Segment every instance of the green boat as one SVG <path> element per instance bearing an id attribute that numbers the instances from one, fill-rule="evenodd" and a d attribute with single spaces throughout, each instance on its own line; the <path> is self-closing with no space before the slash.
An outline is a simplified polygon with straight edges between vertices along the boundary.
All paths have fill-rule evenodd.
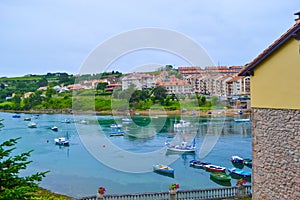
<path id="1" fill-rule="evenodd" d="M 210 173 L 210 178 L 215 180 L 227 182 L 231 180 L 231 176 L 225 173 L 219 172 L 213 172 L 215 173 Z"/>

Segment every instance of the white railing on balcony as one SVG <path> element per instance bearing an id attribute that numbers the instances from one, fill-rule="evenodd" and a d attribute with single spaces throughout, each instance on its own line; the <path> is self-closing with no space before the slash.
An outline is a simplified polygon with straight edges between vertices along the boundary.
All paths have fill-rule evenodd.
<path id="1" fill-rule="evenodd" d="M 252 189 L 251 185 L 248 185 L 241 188 L 235 186 L 231 187 L 215 188 L 208 189 L 190 190 L 178 190 L 175 196 L 175 200 L 199 200 L 220 199 L 238 197 L 242 197 L 251 196 L 252 194 Z M 170 196 L 169 192 L 157 192 L 155 193 L 147 193 L 135 194 L 113 195 L 104 195 L 103 200 L 169 200 Z M 96 196 L 92 196 L 90 197 L 86 197 L 80 199 L 82 200 L 97 200 Z"/>

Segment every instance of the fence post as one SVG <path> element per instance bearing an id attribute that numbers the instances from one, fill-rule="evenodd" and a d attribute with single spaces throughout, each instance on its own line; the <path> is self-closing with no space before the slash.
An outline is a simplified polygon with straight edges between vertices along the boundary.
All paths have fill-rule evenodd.
<path id="1" fill-rule="evenodd" d="M 247 197 L 246 196 L 246 187 L 242 185 L 243 186 L 237 186 L 237 192 L 236 196 L 239 198 Z"/>
<path id="2" fill-rule="evenodd" d="M 98 193 L 97 194 L 96 199 L 99 200 L 104 200 L 104 196 L 102 194 Z"/>
<path id="3" fill-rule="evenodd" d="M 176 194 L 177 190 L 175 189 L 171 189 L 169 190 L 170 200 L 176 200 Z"/>

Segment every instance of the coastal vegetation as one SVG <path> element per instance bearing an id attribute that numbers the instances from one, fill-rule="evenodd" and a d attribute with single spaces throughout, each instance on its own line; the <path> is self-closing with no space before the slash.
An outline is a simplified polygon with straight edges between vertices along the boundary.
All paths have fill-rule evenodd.
<path id="1" fill-rule="evenodd" d="M 134 110 L 161 109 L 162 106 L 165 110 L 208 110 L 213 109 L 218 107 L 222 108 L 225 106 L 220 103 L 218 97 L 214 96 L 208 99 L 205 95 L 195 94 L 188 96 L 184 95 L 168 94 L 165 88 L 159 86 L 142 90 L 136 90 L 133 84 L 127 90 L 116 89 L 112 92 L 107 92 L 105 89 L 108 83 L 99 82 L 94 88 L 87 89 L 59 91 L 54 89 L 57 86 L 66 86 L 75 83 L 75 77 L 66 73 L 49 73 L 45 75 L 34 75 L 22 77 L 4 78 L 0 78 L 0 110 L 13 110 L 17 111 L 36 110 L 69 110 L 75 107 L 84 110 L 109 111 L 113 109 L 121 110 L 128 109 Z M 83 75 L 76 77 L 76 81 L 83 80 L 91 80 L 107 78 L 119 78 L 123 75 L 119 71 L 114 72 L 91 75 Z M 92 97 L 95 103 L 93 104 L 89 103 Z M 47 88 L 43 90 L 37 90 L 42 87 Z"/>
<path id="2" fill-rule="evenodd" d="M 38 183 L 42 181 L 42 178 L 50 171 L 42 172 L 37 172 L 36 174 L 24 176 L 24 177 L 20 176 L 20 171 L 24 170 L 28 167 L 26 166 L 32 162 L 28 160 L 32 151 L 25 152 L 18 155 L 12 155 L 14 150 L 17 149 L 14 146 L 20 138 L 10 139 L 0 144 L 0 187 L 0 200 L 15 199 L 32 199 L 36 196 L 35 194 L 38 190 Z"/>

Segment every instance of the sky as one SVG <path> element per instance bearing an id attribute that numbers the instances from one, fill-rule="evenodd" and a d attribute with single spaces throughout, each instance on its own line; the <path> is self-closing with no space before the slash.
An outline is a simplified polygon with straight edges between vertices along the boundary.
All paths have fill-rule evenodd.
<path id="1" fill-rule="evenodd" d="M 107 1 L 99 0 L 45 0 L 41 1 L 35 0 L 0 0 L 0 77 L 11 77 L 29 74 L 42 74 L 58 72 L 66 72 L 72 74 L 78 74 L 83 64 L 89 57 L 92 52 L 108 40 L 128 31 L 146 28 L 154 28 L 170 30 L 181 34 L 192 40 L 202 47 L 212 61 L 214 65 L 231 66 L 247 64 L 292 26 L 295 22 L 295 12 L 300 11 L 300 0 L 294 0 L 191 0 L 187 1 L 173 0 L 154 0 L 150 1 L 132 0 L 111 0 Z M 121 55 L 104 68 L 108 70 L 117 70 L 125 73 L 134 70 L 140 66 L 152 64 L 164 65 L 171 64 L 175 67 L 186 66 L 191 64 L 177 55 L 155 49 L 141 49 Z M 132 42 L 134 38 L 130 41 L 121 42 L 120 46 L 127 42 Z M 176 40 L 171 42 L 176 44 Z"/>

